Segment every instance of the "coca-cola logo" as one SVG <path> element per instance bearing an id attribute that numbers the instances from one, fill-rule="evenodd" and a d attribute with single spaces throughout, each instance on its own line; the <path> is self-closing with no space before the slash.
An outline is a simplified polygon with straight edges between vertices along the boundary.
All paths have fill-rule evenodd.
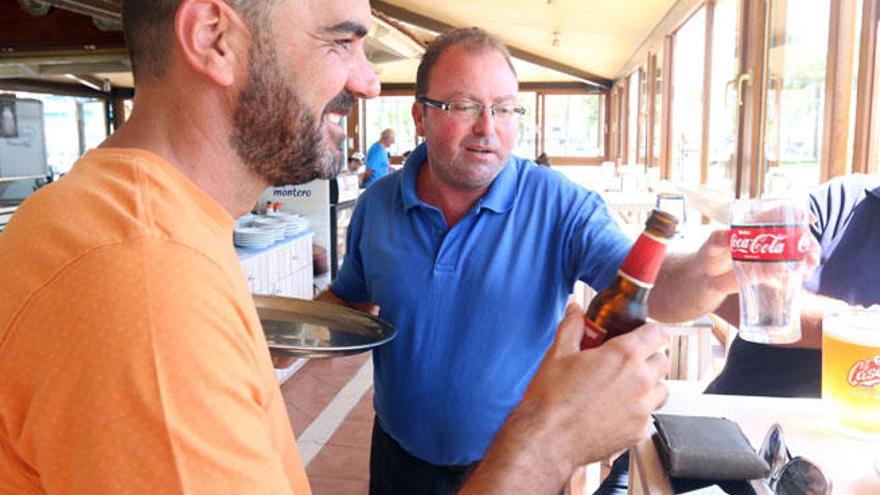
<path id="1" fill-rule="evenodd" d="M 778 261 L 803 260 L 810 246 L 809 233 L 805 226 L 760 226 L 756 227 L 746 226 L 731 227 L 729 238 L 729 243 L 732 256 L 734 260 L 757 261 Z"/>
<path id="2" fill-rule="evenodd" d="M 853 365 L 848 374 L 847 381 L 851 386 L 871 389 L 880 384 L 880 355 L 873 358 L 857 362 Z"/>
<path id="3" fill-rule="evenodd" d="M 780 254 L 784 252 L 785 248 L 785 240 L 787 236 L 783 235 L 764 234 L 751 238 L 747 238 L 740 237 L 733 233 L 730 240 L 731 248 L 734 252 L 756 254 Z"/>

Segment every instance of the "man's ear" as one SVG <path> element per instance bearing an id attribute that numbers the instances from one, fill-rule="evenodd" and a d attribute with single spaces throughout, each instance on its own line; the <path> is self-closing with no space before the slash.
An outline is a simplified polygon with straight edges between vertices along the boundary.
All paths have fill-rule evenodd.
<path id="1" fill-rule="evenodd" d="M 182 0 L 175 17 L 175 35 L 177 45 L 185 62 L 193 69 L 221 86 L 230 86 L 234 83 L 237 67 L 245 61 L 249 41 L 251 36 L 249 28 L 240 15 L 222 0 Z"/>
<path id="2" fill-rule="evenodd" d="M 411 108 L 411 113 L 415 124 L 416 132 L 417 136 L 425 137 L 424 124 L 424 106 L 418 102 L 414 102 Z"/>

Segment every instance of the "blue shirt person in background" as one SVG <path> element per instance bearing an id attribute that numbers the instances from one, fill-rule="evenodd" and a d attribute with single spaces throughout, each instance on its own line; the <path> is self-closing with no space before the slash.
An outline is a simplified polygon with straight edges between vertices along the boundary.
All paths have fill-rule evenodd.
<path id="1" fill-rule="evenodd" d="M 388 148 L 395 143 L 395 133 L 393 129 L 387 128 L 381 132 L 380 139 L 369 148 L 366 157 L 366 169 L 364 173 L 363 183 L 363 187 L 367 187 L 375 182 L 382 177 L 388 174 L 390 154 Z"/>
<path id="2" fill-rule="evenodd" d="M 610 284 L 631 244 L 611 218 L 599 195 L 573 184 L 556 171 L 510 155 L 517 138 L 517 122 L 525 110 L 517 104 L 518 82 L 506 47 L 483 30 L 474 28 L 453 30 L 438 37 L 427 49 L 418 70 L 413 116 L 418 134 L 426 139 L 407 160 L 402 171 L 380 179 L 360 197 L 348 231 L 346 258 L 337 280 L 319 299 L 373 311 L 398 326 L 397 338 L 373 353 L 376 416 L 371 455 L 370 494 L 444 494 L 453 492 L 473 468 L 477 477 L 492 439 L 505 436 L 499 429 L 525 394 L 551 342 L 575 282 L 580 279 L 598 290 Z M 666 387 L 649 379 L 666 359 L 641 340 L 662 331 L 655 325 L 647 325 L 600 347 L 575 354 L 579 359 L 609 358 L 626 364 L 615 371 L 616 385 L 588 372 L 584 381 L 595 388 L 573 423 L 585 422 L 584 432 L 547 441 L 546 456 L 566 450 L 559 442 L 597 443 L 607 455 L 625 448 L 644 434 L 648 416 Z M 658 320 L 682 321 L 710 311 L 736 288 L 725 232 L 719 230 L 697 253 L 667 257 L 649 301 L 649 313 Z M 563 465 L 559 469 L 569 476 L 575 466 Z"/>

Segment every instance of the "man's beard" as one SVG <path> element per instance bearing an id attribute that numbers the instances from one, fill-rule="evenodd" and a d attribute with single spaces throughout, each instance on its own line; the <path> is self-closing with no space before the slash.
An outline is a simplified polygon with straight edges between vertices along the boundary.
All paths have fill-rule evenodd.
<path id="1" fill-rule="evenodd" d="M 311 115 L 290 86 L 286 84 L 280 70 L 274 46 L 260 33 L 256 32 L 250 53 L 249 70 L 247 80 L 239 93 L 234 115 L 234 130 L 231 140 L 236 153 L 249 168 L 273 186 L 305 183 L 317 178 L 328 179 L 336 176 L 344 164 L 344 154 L 336 151 L 326 143 L 321 132 L 321 124 Z M 348 114 L 354 103 L 354 97 L 344 90 L 332 100 L 324 110 L 324 115 L 331 112 Z M 336 150 L 343 145 L 341 138 L 335 145 Z"/>

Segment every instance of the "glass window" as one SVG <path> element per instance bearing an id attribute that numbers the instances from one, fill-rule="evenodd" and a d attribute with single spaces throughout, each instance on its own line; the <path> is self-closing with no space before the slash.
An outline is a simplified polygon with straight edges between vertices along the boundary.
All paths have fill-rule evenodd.
<path id="1" fill-rule="evenodd" d="M 701 7 L 674 35 L 672 88 L 671 179 L 693 185 L 699 184 L 701 179 L 701 166 L 703 93 L 705 37 L 705 7 Z"/>
<path id="2" fill-rule="evenodd" d="M 44 121 L 46 142 L 47 163 L 55 173 L 67 173 L 78 158 L 86 151 L 100 144 L 107 136 L 103 100 L 88 98 L 38 93 L 16 92 L 16 97 L 37 99 L 43 102 Z"/>
<path id="3" fill-rule="evenodd" d="M 551 156 L 565 156 L 594 157 L 604 155 L 604 138 L 603 134 L 604 114 L 604 95 L 545 95 L 545 152 Z"/>
<path id="4" fill-rule="evenodd" d="M 880 37 L 875 38 L 874 63 L 874 79 L 872 101 L 873 108 L 871 118 L 870 141 L 869 150 L 870 154 L 868 158 L 867 169 L 867 173 L 876 173 L 880 172 Z"/>
<path id="5" fill-rule="evenodd" d="M 85 150 L 97 147 L 107 137 L 105 103 L 100 100 L 86 100 L 78 102 L 82 120 L 82 143 Z"/>
<path id="6" fill-rule="evenodd" d="M 526 114 L 520 118 L 518 125 L 518 140 L 513 150 L 513 154 L 520 157 L 533 159 L 536 155 L 536 144 L 535 140 L 536 136 L 537 100 L 537 93 L 533 92 L 522 92 L 518 94 L 517 100 L 519 104 L 526 108 Z"/>
<path id="7" fill-rule="evenodd" d="M 653 136 L 652 153 L 653 157 L 651 161 L 651 166 L 659 166 L 661 154 L 662 124 L 663 77 L 663 50 L 654 55 L 655 60 L 654 85 L 654 99 L 653 103 L 654 107 L 653 125 Z"/>
<path id="8" fill-rule="evenodd" d="M 853 164 L 854 144 L 856 129 L 856 120 L 858 96 L 859 65 L 862 36 L 856 35 L 854 38 L 852 69 L 851 92 L 849 115 L 850 119 L 848 130 L 847 157 L 846 156 L 847 172 L 851 174 Z M 860 34 L 862 29 L 864 9 L 864 4 L 863 0 L 855 0 L 855 9 L 856 16 L 853 28 L 854 32 Z"/>
<path id="9" fill-rule="evenodd" d="M 830 6 L 830 0 L 777 0 L 771 3 L 768 69 L 764 154 L 765 160 L 764 192 L 775 193 L 790 189 L 810 188 L 820 182 L 820 161 L 823 136 L 824 100 Z"/>
<path id="10" fill-rule="evenodd" d="M 128 120 L 131 114 L 133 107 L 133 99 L 124 99 L 123 102 L 124 121 Z"/>
<path id="11" fill-rule="evenodd" d="M 628 164 L 633 164 L 637 163 L 638 140 L 639 102 L 639 71 L 637 70 L 628 77 L 627 122 L 627 148 L 626 159 Z"/>
<path id="12" fill-rule="evenodd" d="M 614 142 L 612 159 L 622 163 L 625 158 L 624 142 L 625 130 L 624 106 L 625 101 L 623 89 L 623 85 L 619 82 L 614 87 L 612 93 L 612 103 L 613 107 L 612 114 L 612 134 L 611 138 Z"/>
<path id="13" fill-rule="evenodd" d="M 645 69 L 638 70 L 639 78 L 639 92 L 638 131 L 638 140 L 637 163 L 645 165 L 647 162 L 647 115 L 648 111 L 647 100 L 647 74 Z"/>
<path id="14" fill-rule="evenodd" d="M 737 26 L 739 0 L 719 0 L 715 5 L 714 16 L 712 52 L 708 168 L 708 187 L 730 196 L 735 195 L 737 120 L 738 110 L 737 79 L 739 63 L 737 56 L 738 31 Z"/>
<path id="15" fill-rule="evenodd" d="M 389 150 L 392 156 L 400 156 L 406 151 L 413 149 L 416 145 L 415 127 L 412 118 L 412 105 L 415 101 L 413 96 L 383 96 L 365 101 L 365 145 L 367 149 L 374 143 L 379 140 L 382 130 L 389 128 L 394 129 L 396 140 Z"/>

